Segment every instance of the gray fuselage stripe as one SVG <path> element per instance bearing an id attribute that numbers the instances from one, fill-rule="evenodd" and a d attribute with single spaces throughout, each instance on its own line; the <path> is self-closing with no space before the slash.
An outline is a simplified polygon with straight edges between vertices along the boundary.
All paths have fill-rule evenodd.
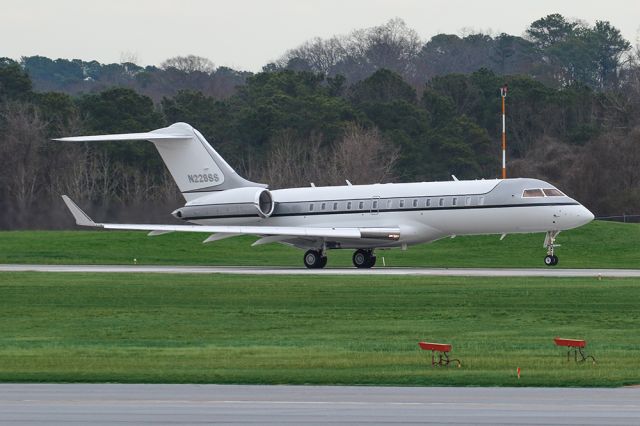
<path id="1" fill-rule="evenodd" d="M 469 206 L 455 206 L 406 208 L 384 209 L 385 208 L 375 209 L 351 210 L 302 212 L 279 214 L 275 213 L 268 217 L 316 216 L 344 214 L 359 214 L 376 212 L 377 213 L 420 211 L 451 210 L 489 209 L 494 208 L 513 208 L 530 207 L 553 206 L 557 206 L 580 205 L 576 202 L 563 202 L 561 203 L 539 203 L 517 204 Z M 231 218 L 252 217 L 261 217 L 257 214 L 248 215 L 243 215 L 202 216 L 192 217 L 183 217 L 183 220 L 190 221 L 195 220 Z"/>

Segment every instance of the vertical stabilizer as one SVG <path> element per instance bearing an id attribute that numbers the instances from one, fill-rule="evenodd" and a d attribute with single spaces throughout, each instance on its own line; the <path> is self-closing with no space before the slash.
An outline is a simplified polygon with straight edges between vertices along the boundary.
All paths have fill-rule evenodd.
<path id="1" fill-rule="evenodd" d="M 187 200 L 203 195 L 203 193 L 249 186 L 264 187 L 267 185 L 251 182 L 243 178 L 214 150 L 201 133 L 186 123 L 176 123 L 168 127 L 156 130 L 150 133 L 161 135 L 189 135 L 185 138 L 177 140 L 173 139 L 150 139 L 153 143 L 170 171 L 176 183 Z"/>
<path id="2" fill-rule="evenodd" d="M 112 141 L 145 140 L 151 141 L 155 146 L 181 192 L 187 201 L 194 199 L 210 192 L 243 187 L 266 187 L 267 185 L 252 182 L 240 177 L 223 158 L 211 147 L 202 134 L 186 123 L 176 123 L 170 126 L 145 133 L 87 136 L 73 137 L 54 139 L 58 141 L 77 142 Z"/>

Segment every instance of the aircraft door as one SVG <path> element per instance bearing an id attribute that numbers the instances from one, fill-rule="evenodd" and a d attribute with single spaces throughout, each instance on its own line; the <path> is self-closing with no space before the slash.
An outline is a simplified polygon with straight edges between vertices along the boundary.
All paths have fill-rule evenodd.
<path id="1" fill-rule="evenodd" d="M 371 197 L 370 214 L 375 215 L 379 214 L 380 200 L 380 196 L 375 195 Z"/>

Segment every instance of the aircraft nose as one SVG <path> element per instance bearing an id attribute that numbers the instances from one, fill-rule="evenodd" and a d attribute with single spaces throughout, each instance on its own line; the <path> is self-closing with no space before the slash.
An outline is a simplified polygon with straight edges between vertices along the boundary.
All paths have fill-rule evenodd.
<path id="1" fill-rule="evenodd" d="M 580 225 L 583 225 L 589 223 L 594 220 L 595 217 L 594 214 L 585 207 L 581 205 L 580 208 L 577 213 L 577 218 L 580 222 Z"/>

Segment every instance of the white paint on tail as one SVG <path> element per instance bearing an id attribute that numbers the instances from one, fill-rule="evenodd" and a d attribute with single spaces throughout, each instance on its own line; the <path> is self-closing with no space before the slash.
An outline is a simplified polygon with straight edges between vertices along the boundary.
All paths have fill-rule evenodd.
<path id="1" fill-rule="evenodd" d="M 178 187 L 187 201 L 200 197 L 210 192 L 243 187 L 266 187 L 267 185 L 251 182 L 243 178 L 211 147 L 202 134 L 186 123 L 175 123 L 170 126 L 145 133 L 86 136 L 53 139 L 57 141 L 74 142 L 121 141 L 146 140 L 152 142 L 158 151 Z"/>

